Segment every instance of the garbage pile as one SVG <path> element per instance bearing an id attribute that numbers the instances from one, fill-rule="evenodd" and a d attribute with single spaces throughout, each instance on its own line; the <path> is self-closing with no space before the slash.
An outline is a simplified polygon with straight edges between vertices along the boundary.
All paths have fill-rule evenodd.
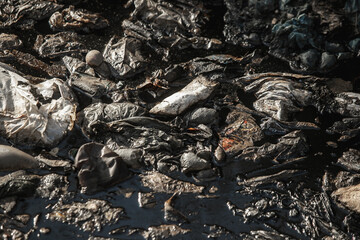
<path id="1" fill-rule="evenodd" d="M 237 1 L 131 0 L 126 3 L 119 1 L 16 0 L 0 3 L 0 218 L 2 239 L 48 239 L 56 238 L 101 239 L 316 239 L 320 238 L 353 239 L 360 237 L 360 210 L 357 198 L 360 193 L 360 128 L 359 55 L 360 43 L 358 19 L 359 5 L 356 0 L 338 1 L 307 0 L 297 1 Z M 355 66 L 347 73 L 345 65 Z"/>

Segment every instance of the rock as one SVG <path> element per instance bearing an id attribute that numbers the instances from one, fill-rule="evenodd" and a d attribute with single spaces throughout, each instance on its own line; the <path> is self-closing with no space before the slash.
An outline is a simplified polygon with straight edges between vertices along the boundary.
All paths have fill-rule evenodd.
<path id="1" fill-rule="evenodd" d="M 313 49 L 312 49 L 300 54 L 299 57 L 303 65 L 308 68 L 315 68 L 317 64 L 319 61 L 320 56 L 319 52 Z M 324 60 L 328 61 L 328 60 L 327 56 Z M 325 62 L 324 64 L 328 64 L 328 62 Z M 325 66 L 327 65 L 323 65 Z"/>
<path id="2" fill-rule="evenodd" d="M 226 154 L 223 148 L 222 148 L 219 144 L 215 150 L 214 155 L 216 159 L 217 162 L 220 163 L 220 164 L 225 162 L 226 158 Z"/>
<path id="3" fill-rule="evenodd" d="M 322 69 L 329 69 L 335 65 L 337 61 L 335 56 L 326 52 L 323 52 L 321 56 L 320 67 Z"/>
<path id="4" fill-rule="evenodd" d="M 181 167 L 183 172 L 185 173 L 193 171 L 197 171 L 206 169 L 211 167 L 211 163 L 202 158 L 198 157 L 195 153 L 191 152 L 186 152 L 181 156 L 180 161 Z"/>
<path id="5" fill-rule="evenodd" d="M 51 230 L 50 228 L 43 228 L 45 227 L 41 228 L 40 227 L 39 232 L 42 234 L 48 234 L 52 231 Z"/>
<path id="6" fill-rule="evenodd" d="M 194 110 L 185 115 L 184 119 L 191 125 L 197 125 L 201 124 L 208 125 L 219 122 L 218 121 L 218 117 L 219 119 L 218 113 L 215 109 L 207 108 L 198 108 Z"/>
<path id="7" fill-rule="evenodd" d="M 104 59 L 101 53 L 97 50 L 92 50 L 87 53 L 85 58 L 86 64 L 87 64 L 92 67 L 96 67 L 100 66 Z"/>

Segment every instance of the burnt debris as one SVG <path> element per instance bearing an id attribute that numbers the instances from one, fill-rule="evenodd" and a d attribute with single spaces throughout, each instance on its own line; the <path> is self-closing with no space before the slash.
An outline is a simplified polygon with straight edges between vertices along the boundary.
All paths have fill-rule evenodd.
<path id="1" fill-rule="evenodd" d="M 360 173 L 360 70 L 359 0 L 320 0 L 282 1 L 236 0 L 193 1 L 147 0 L 112 1 L 108 0 L 8 0 L 0 3 L 0 209 L 0 239 L 168 239 L 356 239 L 360 237 L 359 219 Z"/>

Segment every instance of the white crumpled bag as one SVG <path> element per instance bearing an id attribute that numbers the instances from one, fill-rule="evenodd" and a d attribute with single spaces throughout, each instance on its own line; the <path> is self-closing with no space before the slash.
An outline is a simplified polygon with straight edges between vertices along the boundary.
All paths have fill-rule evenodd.
<path id="1" fill-rule="evenodd" d="M 17 144 L 32 146 L 50 147 L 56 145 L 66 134 L 73 127 L 76 117 L 76 102 L 73 97 L 73 93 L 62 80 L 54 78 L 35 85 L 31 83 L 26 79 L 7 68 L 0 67 L 0 134 Z"/>

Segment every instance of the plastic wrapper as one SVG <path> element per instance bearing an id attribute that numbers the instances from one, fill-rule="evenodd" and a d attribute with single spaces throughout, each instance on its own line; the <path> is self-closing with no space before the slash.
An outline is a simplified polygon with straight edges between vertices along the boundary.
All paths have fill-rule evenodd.
<path id="1" fill-rule="evenodd" d="M 202 76 L 199 76 L 178 92 L 166 98 L 161 102 L 155 106 L 150 110 L 150 113 L 163 115 L 174 116 L 178 115 L 185 111 L 186 109 L 202 100 L 207 99 L 216 88 L 219 84 L 217 82 L 213 82 Z"/>
<path id="2" fill-rule="evenodd" d="M 117 78 L 122 77 L 130 77 L 139 72 L 143 71 L 146 64 L 146 59 L 143 55 L 141 51 L 141 45 L 142 45 L 140 41 L 134 38 L 127 37 L 121 38 L 114 36 L 110 40 L 106 46 L 103 53 L 104 59 L 107 63 L 108 62 L 117 73 L 118 74 Z"/>
<path id="3" fill-rule="evenodd" d="M 0 131 L 1 135 L 18 144 L 30 146 L 53 146 L 60 142 L 60 141 L 73 126 L 75 120 L 76 110 L 76 105 L 72 93 L 62 80 L 54 78 L 35 85 L 33 85 L 27 80 L 19 75 L 4 68 L 0 67 L 2 83 L 0 90 L 0 119 L 1 117 Z"/>
<path id="4" fill-rule="evenodd" d="M 307 143 L 304 134 L 299 131 L 294 131 L 281 137 L 276 144 L 266 143 L 259 147 L 251 147 L 244 150 L 237 158 L 241 163 L 241 169 L 238 170 L 244 173 L 253 171 L 257 169 L 267 168 L 272 165 L 281 164 L 292 159 L 305 156 L 309 152 L 309 147 Z"/>
<path id="5" fill-rule="evenodd" d="M 256 123 L 255 119 L 249 114 L 238 110 L 234 110 L 228 114 L 226 121 L 227 125 L 223 128 L 219 134 L 219 143 L 220 147 L 224 150 L 227 156 L 232 157 L 236 156 L 243 150 L 250 147 L 254 146 L 254 143 L 261 140 L 264 137 L 260 128 Z"/>
<path id="6" fill-rule="evenodd" d="M 62 8 L 64 6 L 53 1 L 35 0 L 30 3 L 26 0 L 10 0 L 8 1 L 3 1 L 0 3 L 1 15 L 0 24 L 0 28 L 4 28 L 12 26 L 18 24 L 27 20 L 41 20 L 49 16 L 56 11 Z"/>
<path id="7" fill-rule="evenodd" d="M 131 1 L 130 0 L 127 5 L 133 4 L 135 8 L 131 15 L 132 15 L 132 19 L 123 21 L 122 26 L 126 35 L 134 37 L 147 42 L 149 46 L 155 50 L 158 54 L 162 55 L 164 59 L 167 59 L 169 52 L 169 48 L 182 49 L 190 47 L 208 49 L 214 49 L 222 47 L 222 43 L 220 40 L 201 37 L 201 28 L 206 22 L 208 20 L 206 15 L 207 11 L 199 1 L 191 2 L 185 2 L 181 0 L 170 2 L 149 0 Z"/>
<path id="8" fill-rule="evenodd" d="M 83 191 L 87 193 L 93 193 L 125 180 L 130 177 L 130 173 L 127 167 L 120 157 L 114 152 L 104 145 L 97 143 L 89 143 L 84 145 L 79 149 L 75 159 L 75 166 L 79 171 L 78 173 L 79 183 L 81 186 Z"/>
<path id="9" fill-rule="evenodd" d="M 38 52 L 41 57 L 47 57 L 52 58 L 59 57 L 67 55 L 78 54 L 87 52 L 87 51 L 83 44 L 78 41 L 78 35 L 73 32 L 58 32 L 60 33 L 45 35 L 38 35 L 36 41 L 34 45 L 34 49 Z"/>
<path id="10" fill-rule="evenodd" d="M 103 97 L 107 97 L 112 98 L 117 96 L 119 91 L 121 88 L 121 86 L 119 87 L 113 82 L 109 80 L 105 79 L 103 79 L 86 74 L 82 73 L 74 72 L 70 77 L 68 83 L 69 81 L 69 86 L 76 91 L 78 91 L 89 97 L 93 99 L 99 99 Z"/>
<path id="11" fill-rule="evenodd" d="M 92 13 L 84 9 L 75 9 L 75 7 L 70 4 L 69 8 L 64 9 L 60 12 L 56 12 L 50 17 L 49 22 L 50 27 L 54 30 L 71 30 L 89 32 L 95 30 L 102 29 L 109 26 L 109 22 L 103 17 L 99 15 L 101 14 Z"/>
<path id="12" fill-rule="evenodd" d="M 85 133 L 91 133 L 92 125 L 103 123 L 108 123 L 114 121 L 137 116 L 144 116 L 147 112 L 145 109 L 139 106 L 132 103 L 126 102 L 121 103 L 111 103 L 113 104 L 98 103 L 92 104 L 85 108 L 79 115 L 79 121 Z"/>

